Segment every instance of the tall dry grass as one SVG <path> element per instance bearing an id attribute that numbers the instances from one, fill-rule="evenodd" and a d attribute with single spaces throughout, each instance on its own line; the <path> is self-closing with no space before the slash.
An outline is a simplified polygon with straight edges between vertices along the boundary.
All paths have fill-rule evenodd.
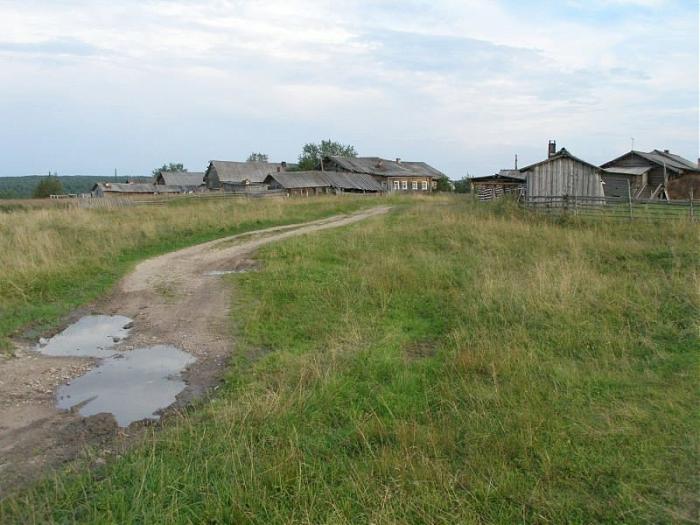
<path id="1" fill-rule="evenodd" d="M 260 200 L 173 201 L 164 206 L 154 207 L 145 206 L 113 209 L 85 209 L 52 207 L 18 210 L 0 214 L 0 345 L 7 344 L 6 337 L 20 328 L 33 325 L 41 330 L 72 308 L 94 298 L 114 282 L 134 261 L 147 256 L 208 239 L 267 226 L 305 221 L 374 204 L 374 199 L 329 197 L 316 199 Z"/>

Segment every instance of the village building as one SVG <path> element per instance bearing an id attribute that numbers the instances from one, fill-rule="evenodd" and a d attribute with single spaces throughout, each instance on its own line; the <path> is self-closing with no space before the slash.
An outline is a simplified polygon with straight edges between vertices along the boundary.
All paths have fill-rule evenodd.
<path id="1" fill-rule="evenodd" d="M 178 186 L 157 185 L 150 183 L 123 183 L 99 182 L 94 185 L 91 191 L 91 196 L 96 197 L 125 198 L 129 198 L 158 195 L 175 195 L 183 193 L 183 189 Z"/>
<path id="2" fill-rule="evenodd" d="M 520 169 L 520 173 L 526 177 L 526 193 L 528 201 L 539 199 L 555 199 L 563 197 L 582 197 L 588 199 L 604 199 L 604 194 L 600 168 L 576 157 L 563 148 L 557 152 L 555 141 L 550 141 L 548 151 L 548 159 Z"/>
<path id="3" fill-rule="evenodd" d="M 173 171 L 159 171 L 155 178 L 155 185 L 180 187 L 186 192 L 203 191 L 205 187 L 204 184 L 204 172 Z"/>
<path id="4" fill-rule="evenodd" d="M 375 157 L 352 157 L 325 156 L 320 167 L 325 172 L 345 172 L 366 175 L 370 175 L 380 186 L 383 191 L 429 192 L 436 189 L 438 179 L 445 177 L 443 173 L 423 162 L 407 162 L 397 158 L 393 161 Z"/>
<path id="5" fill-rule="evenodd" d="M 525 175 L 516 169 L 503 169 L 496 174 L 488 176 L 469 178 L 472 192 L 482 200 L 488 200 L 501 197 L 506 194 L 519 194 L 525 190 Z"/>
<path id="6" fill-rule="evenodd" d="M 224 184 L 229 188 L 225 191 L 236 191 L 236 188 L 243 189 L 248 189 L 245 191 L 255 191 L 250 187 L 257 184 L 258 190 L 263 188 L 263 182 L 268 175 L 272 173 L 282 172 L 287 170 L 287 166 L 286 162 L 279 163 L 222 161 L 212 160 L 209 164 L 203 178 L 205 186 L 210 190 L 220 190 L 225 189 Z"/>
<path id="7" fill-rule="evenodd" d="M 352 173 L 321 171 L 305 171 L 303 172 L 284 172 L 269 174 L 264 183 L 272 190 L 284 190 L 290 196 L 306 196 L 331 193 L 335 194 L 344 193 L 379 193 L 383 191 L 381 185 L 374 180 L 370 175 L 359 173 Z"/>
<path id="8" fill-rule="evenodd" d="M 632 151 L 625 154 L 602 165 L 603 170 L 602 174 L 606 196 L 640 199 L 665 199 L 674 198 L 667 193 L 671 182 L 682 177 L 700 174 L 700 167 L 692 162 L 667 150 L 654 150 L 650 152 Z M 682 187 L 684 184 L 675 184 L 674 187 Z"/>

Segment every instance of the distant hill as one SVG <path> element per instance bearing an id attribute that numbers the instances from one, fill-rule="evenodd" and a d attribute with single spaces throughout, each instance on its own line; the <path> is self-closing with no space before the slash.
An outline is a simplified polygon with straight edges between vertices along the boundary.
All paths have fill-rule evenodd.
<path id="1" fill-rule="evenodd" d="M 31 198 L 33 192 L 38 182 L 46 176 L 35 175 L 36 176 L 7 177 L 0 177 L 0 199 L 14 199 Z M 103 181 L 120 182 L 127 182 L 127 180 L 146 180 L 146 178 L 122 177 L 85 176 L 81 175 L 69 176 L 59 176 L 58 177 L 62 183 L 65 193 L 85 193 L 89 192 L 95 183 Z"/>

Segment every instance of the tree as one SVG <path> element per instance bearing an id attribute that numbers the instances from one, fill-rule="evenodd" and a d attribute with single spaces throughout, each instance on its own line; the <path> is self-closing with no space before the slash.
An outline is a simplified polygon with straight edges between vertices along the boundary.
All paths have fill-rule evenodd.
<path id="1" fill-rule="evenodd" d="M 357 153 L 355 149 L 352 145 L 344 145 L 338 142 L 334 142 L 329 139 L 318 144 L 312 143 L 308 143 L 304 146 L 301 154 L 298 159 L 299 167 L 300 170 L 312 170 L 317 169 L 320 164 L 322 157 L 329 156 L 356 157 Z"/>
<path id="2" fill-rule="evenodd" d="M 437 182 L 436 191 L 449 192 L 453 191 L 453 186 L 449 178 L 445 175 L 438 178 Z"/>
<path id="3" fill-rule="evenodd" d="M 248 157 L 246 161 L 247 162 L 260 162 L 267 163 L 268 161 L 268 156 L 267 154 L 252 152 Z"/>
<path id="4" fill-rule="evenodd" d="M 64 190 L 61 182 L 56 175 L 53 176 L 49 175 L 49 176 L 39 181 L 33 192 L 33 198 L 47 198 L 51 195 L 57 195 L 64 194 Z"/>
<path id="5" fill-rule="evenodd" d="M 470 181 L 468 177 L 464 177 L 458 181 L 454 182 L 455 188 L 455 193 L 467 193 L 471 192 L 471 185 Z"/>
<path id="6" fill-rule="evenodd" d="M 163 164 L 163 166 L 159 168 L 154 169 L 152 172 L 154 176 L 158 176 L 159 172 L 186 172 L 187 170 L 182 163 L 171 163 L 167 164 Z"/>

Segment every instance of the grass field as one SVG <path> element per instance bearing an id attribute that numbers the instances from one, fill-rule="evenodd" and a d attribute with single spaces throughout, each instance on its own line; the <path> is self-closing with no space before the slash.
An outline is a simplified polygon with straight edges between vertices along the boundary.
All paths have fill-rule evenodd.
<path id="1" fill-rule="evenodd" d="M 174 201 L 165 206 L 89 210 L 52 206 L 41 208 L 20 208 L 0 215 L 0 351 L 9 349 L 8 337 L 28 328 L 37 332 L 49 329 L 65 314 L 105 292 L 138 260 L 210 239 L 276 225 L 307 221 L 376 204 L 376 200 L 348 197 L 310 200 L 241 201 L 223 200 L 197 202 L 190 200 Z"/>
<path id="2" fill-rule="evenodd" d="M 699 340 L 698 226 L 687 223 L 636 224 L 549 220 L 498 204 L 486 206 L 449 198 L 435 198 L 400 207 L 389 215 L 344 229 L 294 239 L 265 248 L 258 257 L 265 263 L 261 272 L 233 276 L 236 306 L 231 318 L 238 338 L 226 385 L 213 401 L 194 408 L 125 456 L 95 471 L 61 475 L 0 504 L 0 523 L 86 522 L 95 523 L 686 523 L 698 520 Z"/>

